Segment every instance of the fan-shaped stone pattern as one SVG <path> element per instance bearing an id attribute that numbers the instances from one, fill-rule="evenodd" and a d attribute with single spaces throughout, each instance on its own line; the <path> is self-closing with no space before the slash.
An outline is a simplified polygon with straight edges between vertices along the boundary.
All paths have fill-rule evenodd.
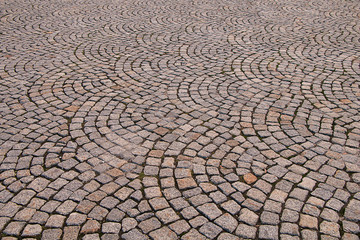
<path id="1" fill-rule="evenodd" d="M 27 1 L 0 1 L 0 168 L 0 231 L 3 237 L 47 239 L 294 239 L 359 239 L 360 170 L 360 85 L 360 3 L 354 0 L 302 1 L 275 0 L 271 1 L 198 0 L 190 1 L 151 1 L 137 0 Z"/>

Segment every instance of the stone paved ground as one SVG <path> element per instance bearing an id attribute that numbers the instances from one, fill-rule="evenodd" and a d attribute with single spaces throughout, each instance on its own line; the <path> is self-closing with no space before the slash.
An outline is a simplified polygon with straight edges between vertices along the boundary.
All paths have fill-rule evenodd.
<path id="1" fill-rule="evenodd" d="M 2 239 L 201 239 L 359 239 L 360 203 L 360 65 L 360 2 L 356 0 L 149 0 L 0 0 L 0 229 Z"/>

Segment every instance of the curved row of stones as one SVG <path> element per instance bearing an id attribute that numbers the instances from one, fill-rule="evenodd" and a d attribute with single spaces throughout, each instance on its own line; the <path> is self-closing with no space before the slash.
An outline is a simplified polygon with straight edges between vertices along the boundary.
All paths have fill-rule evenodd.
<path id="1" fill-rule="evenodd" d="M 78 1 L 16 1 L 0 2 L 0 98 L 1 102 L 0 149 L 0 229 L 3 239 L 237 239 L 357 239 L 360 232 L 360 156 L 359 151 L 360 129 L 360 4 L 356 1 L 335 0 L 327 1 L 235 1 L 231 0 L 133 1 L 90 0 Z"/>

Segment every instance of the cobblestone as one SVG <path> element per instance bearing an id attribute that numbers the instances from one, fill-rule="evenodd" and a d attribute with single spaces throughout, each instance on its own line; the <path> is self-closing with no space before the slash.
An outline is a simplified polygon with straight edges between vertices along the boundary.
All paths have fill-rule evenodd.
<path id="1" fill-rule="evenodd" d="M 42 238 L 40 239 L 52 239 L 56 240 L 61 238 L 62 232 L 62 230 L 60 229 L 47 229 L 45 230 L 44 230 L 42 234 Z"/>
<path id="2" fill-rule="evenodd" d="M 354 0 L 230 1 L 160 1 L 94 1 L 17 0 L 0 2 L 0 229 L 3 239 L 235 239 L 358 239 L 360 215 L 360 123 L 360 87 L 359 2 Z"/>
<path id="3" fill-rule="evenodd" d="M 200 227 L 199 232 L 201 233 L 210 239 L 212 239 L 216 238 L 216 236 L 220 234 L 222 230 L 223 229 L 213 223 L 209 222 L 208 222 L 206 223 Z"/>
<path id="4" fill-rule="evenodd" d="M 283 234 L 288 234 L 294 236 L 298 236 L 300 235 L 299 230 L 299 228 L 297 224 L 289 223 L 281 223 L 280 233 Z"/>
<path id="5" fill-rule="evenodd" d="M 149 234 L 152 239 L 157 240 L 167 240 L 165 239 L 173 240 L 177 239 L 177 235 L 167 227 L 164 227 L 162 228 L 152 232 Z"/>
<path id="6" fill-rule="evenodd" d="M 181 239 L 186 240 L 196 239 L 203 240 L 207 239 L 204 235 L 200 234 L 196 229 L 191 229 L 189 232 L 184 235 Z"/>
<path id="7" fill-rule="evenodd" d="M 259 216 L 257 214 L 246 208 L 243 208 L 240 212 L 239 220 L 246 223 L 250 225 L 255 225 L 257 222 L 259 218 Z"/>
<path id="8" fill-rule="evenodd" d="M 105 233 L 111 233 L 118 234 L 120 232 L 121 228 L 121 224 L 112 222 L 107 222 L 102 225 L 102 232 Z"/>
<path id="9" fill-rule="evenodd" d="M 237 228 L 238 224 L 237 220 L 229 214 L 227 213 L 224 214 L 215 220 L 215 223 L 223 229 L 224 229 L 228 232 L 232 232 Z"/>
<path id="10" fill-rule="evenodd" d="M 37 224 L 33 225 L 34 224 L 28 224 L 30 225 L 26 225 L 22 233 L 22 236 L 26 237 L 37 236 L 35 235 L 40 235 L 41 231 L 42 233 L 42 229 L 41 225 Z"/>
<path id="11" fill-rule="evenodd" d="M 121 235 L 122 238 L 126 240 L 135 240 L 133 239 L 140 240 L 144 240 L 149 239 L 149 238 L 138 230 L 136 229 L 134 229 L 130 231 Z"/>
<path id="12" fill-rule="evenodd" d="M 315 217 L 307 215 L 301 214 L 300 217 L 300 221 L 299 225 L 304 228 L 318 229 L 318 219 Z"/>
<path id="13" fill-rule="evenodd" d="M 13 221 L 12 223 L 11 221 L 3 231 L 4 234 L 11 235 L 20 235 L 21 232 L 25 225 L 25 222 L 19 222 Z"/>
<path id="14" fill-rule="evenodd" d="M 187 221 L 183 220 L 180 220 L 173 223 L 169 226 L 171 230 L 175 232 L 177 235 L 181 235 L 183 233 L 188 232 L 191 228 L 189 224 L 188 225 Z"/>
<path id="15" fill-rule="evenodd" d="M 352 200 L 351 200 L 349 204 L 345 210 L 345 218 L 350 219 L 348 220 L 359 221 L 360 219 L 360 212 L 359 214 L 360 208 L 359 210 L 360 205 L 360 201 L 354 199 Z"/>
<path id="16" fill-rule="evenodd" d="M 99 229 L 100 231 L 100 223 L 98 221 L 94 220 L 88 220 L 83 226 L 81 229 L 81 233 L 86 234 L 97 232 Z"/>
<path id="17" fill-rule="evenodd" d="M 134 228 L 138 225 L 137 221 L 133 218 L 124 218 L 124 220 L 122 222 L 122 228 L 123 232 L 126 232 Z"/>
<path id="18" fill-rule="evenodd" d="M 323 221 L 320 225 L 320 232 L 324 234 L 330 235 L 334 237 L 340 237 L 340 235 L 339 228 L 340 228 L 339 224 L 338 224 L 334 222 Z"/>
<path id="19" fill-rule="evenodd" d="M 47 227 L 56 228 L 60 228 L 62 227 L 65 220 L 65 216 L 59 215 L 51 215 L 47 221 L 45 226 Z"/>
<path id="20" fill-rule="evenodd" d="M 261 225 L 259 228 L 259 237 L 262 239 L 277 239 L 279 238 L 278 233 L 278 227 L 276 226 L 265 225 Z"/>

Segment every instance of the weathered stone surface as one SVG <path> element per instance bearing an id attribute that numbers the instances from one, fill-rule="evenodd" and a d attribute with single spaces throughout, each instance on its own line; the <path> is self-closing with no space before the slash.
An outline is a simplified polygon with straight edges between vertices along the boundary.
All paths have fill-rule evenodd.
<path id="1" fill-rule="evenodd" d="M 150 233 L 150 237 L 155 240 L 174 240 L 178 239 L 177 235 L 167 227 L 163 227 L 163 228 L 156 230 Z"/>
<path id="2" fill-rule="evenodd" d="M 197 185 L 194 179 L 190 178 L 181 178 L 183 179 L 179 179 L 178 178 L 177 183 L 179 187 L 179 189 L 184 190 L 182 189 L 187 189 L 196 187 Z"/>
<path id="3" fill-rule="evenodd" d="M 300 235 L 299 230 L 299 228 L 297 224 L 291 223 L 281 223 L 280 233 L 283 234 L 283 233 L 286 234 L 294 236 L 298 236 Z"/>
<path id="4" fill-rule="evenodd" d="M 188 221 L 182 220 L 180 220 L 173 223 L 168 227 L 178 235 L 183 234 L 181 233 L 188 232 L 190 228 L 191 229 L 190 225 L 186 222 Z"/>
<path id="5" fill-rule="evenodd" d="M 300 223 L 299 223 L 301 227 L 306 228 L 314 229 L 318 229 L 318 219 L 315 217 L 308 215 L 301 214 L 300 217 Z"/>
<path id="6" fill-rule="evenodd" d="M 122 238 L 126 240 L 146 240 L 150 238 L 148 237 L 142 233 L 138 230 L 136 229 L 134 229 L 130 231 L 121 235 Z"/>
<path id="7" fill-rule="evenodd" d="M 360 215 L 360 136 L 359 1 L 353 0 L 310 1 L 296 0 L 268 1 L 264 0 L 208 1 L 169 0 L 165 1 L 97 1 L 54 0 L 32 1 L 0 1 L 0 231 L 4 239 L 82 239 L 86 240 L 143 239 L 358 239 Z"/>
<path id="8" fill-rule="evenodd" d="M 141 222 L 139 225 L 139 228 L 145 233 L 147 233 L 153 230 L 157 229 L 161 227 L 161 223 L 157 218 L 153 217 L 154 218 L 151 218 Z"/>
<path id="9" fill-rule="evenodd" d="M 25 225 L 25 222 L 10 222 L 4 230 L 3 233 L 9 235 L 20 235 L 21 232 Z"/>
<path id="10" fill-rule="evenodd" d="M 215 219 L 216 218 L 221 215 L 222 212 L 220 210 L 215 204 L 211 203 L 206 203 L 208 204 L 204 204 L 198 207 L 197 209 L 201 212 L 208 218 L 211 220 Z"/>
<path id="11" fill-rule="evenodd" d="M 26 225 L 23 231 L 22 236 L 26 237 L 37 236 L 35 235 L 40 235 L 41 231 L 42 233 L 42 229 L 41 225 L 37 224 L 28 224 L 30 225 Z"/>
<path id="12" fill-rule="evenodd" d="M 48 229 L 44 230 L 42 234 L 42 238 L 41 238 L 42 240 L 51 239 L 57 240 L 61 238 L 62 232 L 62 230 L 60 229 Z"/>
<path id="13" fill-rule="evenodd" d="M 277 226 L 265 225 L 261 225 L 259 228 L 259 238 L 262 239 L 270 239 L 275 240 L 279 238 L 278 233 L 278 228 Z"/>
<path id="14" fill-rule="evenodd" d="M 81 233 L 86 234 L 93 233 L 99 231 L 101 226 L 99 222 L 95 220 L 88 220 L 83 226 L 81 230 Z"/>
<path id="15" fill-rule="evenodd" d="M 348 205 L 345 209 L 345 218 L 349 219 L 350 220 L 356 221 L 360 221 L 360 201 L 355 199 L 352 200 L 351 199 Z"/>
<path id="16" fill-rule="evenodd" d="M 126 232 L 134 228 L 138 225 L 138 221 L 137 223 L 136 219 L 132 218 L 124 218 L 122 222 L 122 231 L 125 232 Z"/>
<path id="17" fill-rule="evenodd" d="M 59 215 L 51 215 L 47 221 L 45 226 L 48 227 L 56 228 L 60 228 L 62 227 L 65 220 L 65 216 Z"/>
<path id="18" fill-rule="evenodd" d="M 257 228 L 255 227 L 244 224 L 239 224 L 235 232 L 236 235 L 242 238 L 254 239 L 256 235 Z"/>
<path id="19" fill-rule="evenodd" d="M 200 227 L 199 232 L 206 236 L 207 238 L 212 239 L 216 238 L 222 230 L 222 228 L 210 222 L 209 222 L 207 223 L 206 223 Z"/>
<path id="20" fill-rule="evenodd" d="M 259 216 L 257 214 L 250 210 L 246 208 L 243 208 L 240 212 L 239 220 L 246 223 L 250 225 L 254 225 L 258 222 Z"/>
<path id="21" fill-rule="evenodd" d="M 200 234 L 196 229 L 191 229 L 190 231 L 183 236 L 182 237 L 181 239 L 184 240 L 190 240 L 194 239 L 205 240 L 207 239 L 204 235 Z"/>
<path id="22" fill-rule="evenodd" d="M 340 231 L 339 233 L 340 225 L 334 222 L 323 221 L 320 225 L 320 232 L 322 233 L 336 237 L 340 237 Z"/>
<path id="23" fill-rule="evenodd" d="M 229 233 L 221 233 L 217 239 L 220 240 L 237 240 L 240 239 L 236 236 Z"/>
<path id="24" fill-rule="evenodd" d="M 233 217 L 230 214 L 226 213 L 224 214 L 215 220 L 215 223 L 223 229 L 229 232 L 233 232 L 237 227 L 238 225 L 238 221 Z"/>
<path id="25" fill-rule="evenodd" d="M 257 177 L 251 173 L 248 173 L 243 176 L 244 180 L 247 184 L 251 184 L 255 182 L 257 179 Z"/>
<path id="26" fill-rule="evenodd" d="M 165 224 L 167 224 L 171 222 L 175 221 L 179 219 L 179 217 L 173 209 L 169 208 L 156 212 L 156 216 Z"/>
<path id="27" fill-rule="evenodd" d="M 78 239 L 78 235 L 80 231 L 80 226 L 68 226 L 64 228 L 64 232 L 63 237 L 64 240 L 74 240 Z"/>
<path id="28" fill-rule="evenodd" d="M 102 232 L 105 233 L 111 233 L 118 234 L 120 232 L 121 228 L 121 224 L 119 223 L 109 222 L 107 222 L 102 224 Z"/>

